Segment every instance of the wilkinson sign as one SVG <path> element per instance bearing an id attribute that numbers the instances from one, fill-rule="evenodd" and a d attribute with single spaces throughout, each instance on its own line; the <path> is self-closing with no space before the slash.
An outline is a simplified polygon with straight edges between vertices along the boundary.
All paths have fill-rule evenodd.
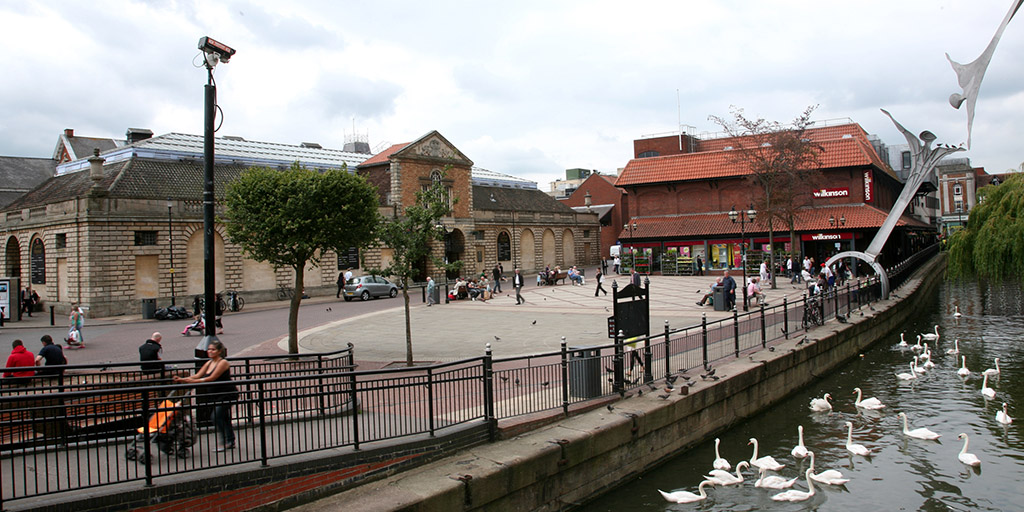
<path id="1" fill-rule="evenodd" d="M 813 192 L 813 198 L 823 198 L 846 197 L 850 195 L 848 188 L 832 188 L 828 189 L 824 188 L 823 189 L 817 190 Z"/>
<path id="2" fill-rule="evenodd" d="M 872 174 L 870 170 L 863 170 L 864 194 L 864 202 L 873 202 L 873 179 Z"/>

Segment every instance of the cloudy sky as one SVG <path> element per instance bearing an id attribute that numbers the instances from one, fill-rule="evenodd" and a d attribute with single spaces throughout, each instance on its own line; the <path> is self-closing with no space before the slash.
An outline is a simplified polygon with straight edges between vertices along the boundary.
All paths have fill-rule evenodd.
<path id="1" fill-rule="evenodd" d="M 232 61 L 215 69 L 224 123 L 218 134 L 293 144 L 308 141 L 339 149 L 354 132 L 368 137 L 372 149 L 412 140 L 436 128 L 479 166 L 536 181 L 543 190 L 567 168 L 582 167 L 612 174 L 632 157 L 632 140 L 647 135 L 678 131 L 680 122 L 698 133 L 720 131 L 708 115 L 728 116 L 732 105 L 744 109 L 747 115 L 788 122 L 809 105 L 819 105 L 814 119 L 850 118 L 891 145 L 905 142 L 879 108 L 886 108 L 911 131 L 932 130 L 941 142 L 956 144 L 967 141 L 966 112 L 952 109 L 946 99 L 959 88 L 944 52 L 961 62 L 972 62 L 985 48 L 1009 8 L 1010 0 L 788 1 L 535 1 L 497 2 L 445 1 L 164 1 L 0 2 L 0 67 L 6 71 L 0 85 L 0 155 L 49 157 L 61 130 L 73 127 L 78 135 L 121 138 L 128 127 L 201 134 L 205 71 L 198 67 L 197 39 L 206 34 L 238 49 Z M 1004 34 L 981 88 L 969 157 L 973 164 L 997 173 L 1024 163 L 1024 65 L 1024 13 L 1019 13 Z"/>

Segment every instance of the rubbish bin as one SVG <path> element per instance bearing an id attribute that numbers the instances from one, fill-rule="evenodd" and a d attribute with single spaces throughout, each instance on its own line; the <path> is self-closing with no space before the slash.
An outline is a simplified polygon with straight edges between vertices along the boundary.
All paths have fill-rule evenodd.
<path id="1" fill-rule="evenodd" d="M 141 299 L 141 303 L 142 319 L 154 319 L 156 310 L 156 298 L 145 298 Z"/>
<path id="2" fill-rule="evenodd" d="M 431 294 L 432 294 L 433 303 L 435 304 L 439 304 L 440 302 L 439 297 L 440 299 L 440 288 L 439 286 L 435 286 Z"/>
<path id="3" fill-rule="evenodd" d="M 592 347 L 570 347 L 568 366 L 569 392 L 572 397 L 588 399 L 597 397 L 601 395 L 601 368 L 600 349 Z"/>
<path id="4" fill-rule="evenodd" d="M 725 288 L 722 286 L 715 286 L 713 291 L 714 311 L 727 311 L 727 300 Z"/>

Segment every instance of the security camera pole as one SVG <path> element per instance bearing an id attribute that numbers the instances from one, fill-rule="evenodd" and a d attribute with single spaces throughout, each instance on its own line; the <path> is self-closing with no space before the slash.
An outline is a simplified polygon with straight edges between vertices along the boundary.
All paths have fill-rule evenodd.
<path id="1" fill-rule="evenodd" d="M 204 359 L 208 357 L 206 351 L 210 343 L 217 340 L 216 332 L 215 264 L 214 251 L 215 247 L 214 232 L 215 199 L 214 194 L 214 147 L 216 99 L 216 87 L 213 77 L 213 70 L 218 62 L 227 62 L 235 52 L 235 50 L 208 37 L 202 37 L 198 44 L 198 49 L 203 52 L 205 66 L 208 73 L 208 82 L 205 87 L 204 136 L 204 188 L 203 199 L 204 221 L 204 295 L 205 335 L 195 349 L 195 357 Z"/>

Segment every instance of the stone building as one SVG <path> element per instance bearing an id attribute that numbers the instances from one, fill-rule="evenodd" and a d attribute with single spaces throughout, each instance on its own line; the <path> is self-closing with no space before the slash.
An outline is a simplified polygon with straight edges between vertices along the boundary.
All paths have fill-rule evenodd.
<path id="1" fill-rule="evenodd" d="M 0 226 L 4 233 L 4 249 L 0 256 L 0 273 L 31 284 L 44 302 L 65 313 L 72 302 L 86 305 L 94 316 L 138 313 L 143 299 L 157 299 L 157 306 L 190 304 L 192 296 L 203 293 L 203 136 L 174 133 L 153 137 L 145 130 L 129 130 L 128 140 L 94 148 L 98 154 L 88 158 L 66 159 L 55 167 L 57 174 L 0 209 Z M 587 252 L 596 245 L 596 221 L 593 215 L 578 215 L 539 191 L 531 182 L 477 168 L 435 131 L 401 150 L 392 148 L 387 156 L 370 157 L 367 148 L 326 149 L 315 143 L 296 145 L 250 141 L 237 137 L 216 138 L 215 196 L 222 199 L 225 185 L 250 166 L 287 169 L 294 161 L 312 169 L 350 168 L 375 160 L 391 162 L 383 174 L 393 177 L 382 191 L 382 214 L 391 214 L 433 170 L 450 161 L 457 164 L 447 178 L 460 201 L 445 223 L 451 230 L 448 246 L 452 256 L 466 261 L 467 272 L 488 268 L 498 261 L 530 262 L 531 267 L 597 260 Z M 292 286 L 292 272 L 246 258 L 238 247 L 227 240 L 223 225 L 216 224 L 214 253 L 216 289 L 244 291 L 246 301 L 275 300 L 280 288 Z M 321 265 L 305 269 L 304 287 L 311 295 L 333 293 L 338 271 L 361 266 L 360 255 L 370 269 L 388 257 L 388 249 L 351 248 L 342 255 L 322 254 Z M 72 154 L 65 145 L 74 142 L 74 156 L 83 152 L 80 136 L 70 140 L 65 133 L 54 154 Z M 529 259 L 505 248 L 519 248 L 529 244 Z M 375 166 L 369 164 L 363 172 L 373 178 Z"/>

